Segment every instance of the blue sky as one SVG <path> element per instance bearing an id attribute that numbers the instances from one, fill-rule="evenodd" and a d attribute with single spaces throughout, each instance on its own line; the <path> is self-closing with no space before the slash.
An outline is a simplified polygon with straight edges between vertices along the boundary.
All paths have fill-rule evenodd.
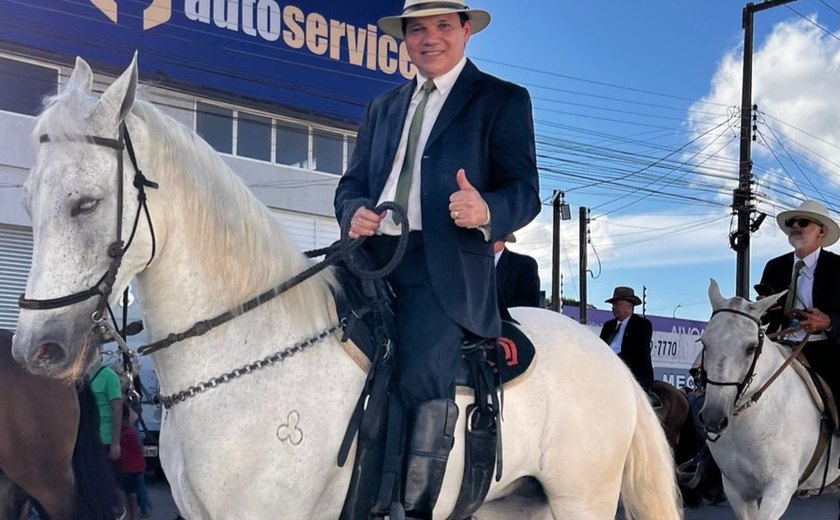
<path id="1" fill-rule="evenodd" d="M 738 170 L 738 138 L 743 32 L 741 25 L 742 2 L 728 0 L 627 2 L 610 0 L 586 2 L 486 0 L 467 4 L 492 12 L 492 25 L 469 41 L 467 53 L 483 70 L 528 87 L 533 99 L 543 199 L 563 189 L 574 220 L 563 222 L 561 256 L 564 296 L 578 299 L 578 207 L 591 207 L 588 302 L 602 308 L 615 285 L 630 285 L 639 293 L 647 286 L 647 314 L 705 320 L 710 311 L 706 295 L 709 278 L 717 279 L 725 296 L 735 294 L 735 253 L 728 246 L 732 193 Z M 769 216 L 752 240 L 750 283 L 757 283 L 766 260 L 789 250 L 785 237 L 778 230 L 773 216 L 807 198 L 821 200 L 837 217 L 840 189 L 840 6 L 837 0 L 801 0 L 755 14 L 753 102 L 759 105 L 757 141 L 752 144 L 758 208 Z M 511 248 L 534 255 L 539 262 L 544 289 L 551 293 L 551 211 L 547 206 L 536 221 L 518 233 L 519 241 Z"/>

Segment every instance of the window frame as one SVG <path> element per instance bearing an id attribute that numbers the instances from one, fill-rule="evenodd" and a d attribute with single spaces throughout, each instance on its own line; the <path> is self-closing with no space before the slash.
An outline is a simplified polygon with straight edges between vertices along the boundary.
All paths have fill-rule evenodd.
<path id="1" fill-rule="evenodd" d="M 346 170 L 350 160 L 349 151 L 349 144 L 351 139 L 356 140 L 357 132 L 302 120 L 252 109 L 244 109 L 232 104 L 205 98 L 195 97 L 193 104 L 193 130 L 198 132 L 198 119 L 199 105 L 208 105 L 232 111 L 232 134 L 231 152 L 217 152 L 245 159 L 269 163 L 273 165 L 313 172 L 333 176 L 341 176 Z M 271 120 L 270 143 L 270 160 L 257 159 L 239 154 L 239 120 L 242 114 Z M 305 128 L 307 134 L 306 138 L 307 148 L 306 155 L 307 167 L 303 168 L 296 166 L 281 164 L 277 162 L 278 145 L 278 129 L 281 125 Z M 315 157 L 315 132 L 323 134 L 332 135 L 341 140 L 341 148 L 342 158 L 341 163 L 342 173 L 335 173 L 318 170 L 311 167 L 314 163 Z"/>

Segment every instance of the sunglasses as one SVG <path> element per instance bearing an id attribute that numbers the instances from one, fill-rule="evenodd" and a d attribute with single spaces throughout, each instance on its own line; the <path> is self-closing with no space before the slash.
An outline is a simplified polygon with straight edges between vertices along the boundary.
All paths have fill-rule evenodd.
<path id="1" fill-rule="evenodd" d="M 795 223 L 799 228 L 804 228 L 813 223 L 821 226 L 822 228 L 822 225 L 806 218 L 790 218 L 786 220 L 785 219 L 784 223 L 786 227 L 790 228 L 794 226 Z"/>

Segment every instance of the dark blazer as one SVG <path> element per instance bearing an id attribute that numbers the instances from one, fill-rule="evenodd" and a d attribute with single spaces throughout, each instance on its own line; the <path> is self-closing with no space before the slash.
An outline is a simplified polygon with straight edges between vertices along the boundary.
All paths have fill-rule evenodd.
<path id="1" fill-rule="evenodd" d="M 820 253 L 815 269 L 812 298 L 814 307 L 830 316 L 832 324 L 832 329 L 826 333 L 831 341 L 835 343 L 840 343 L 840 256 L 824 249 Z M 789 288 L 794 262 L 794 252 L 789 253 L 772 259 L 766 265 L 762 275 L 761 282 L 770 285 L 774 294 Z M 769 323 L 768 332 L 775 332 L 788 325 L 789 321 L 784 318 L 781 308 L 765 313 L 764 321 Z M 784 295 L 779 301 L 784 302 Z"/>
<path id="2" fill-rule="evenodd" d="M 436 120 L 424 150 L 421 163 L 421 192 L 423 241 L 428 272 L 433 291 L 446 314 L 463 328 L 483 337 L 497 337 L 501 331 L 496 298 L 493 242 L 524 226 L 538 214 L 540 206 L 531 102 L 525 89 L 481 72 L 468 60 Z M 414 80 L 377 98 L 370 103 L 359 129 L 355 148 L 346 172 L 338 184 L 335 199 L 336 214 L 340 222 L 344 221 L 350 204 L 362 199 L 372 208 L 376 204 L 392 168 L 411 98 L 416 84 Z M 479 230 L 458 228 L 451 219 L 448 208 L 450 195 L 458 190 L 455 172 L 464 167 L 469 182 L 479 191 L 489 207 L 491 236 L 488 242 Z"/>
<path id="3" fill-rule="evenodd" d="M 498 294 L 499 306 L 504 317 L 506 309 L 512 307 L 539 307 L 540 301 L 540 281 L 538 271 L 538 265 L 535 259 L 530 256 L 516 253 L 505 248 L 502 252 L 496 265 L 496 279 Z"/>
<path id="4" fill-rule="evenodd" d="M 636 379 L 643 388 L 649 389 L 654 377 L 650 350 L 651 352 L 652 325 L 650 321 L 633 313 L 626 325 L 621 345 L 619 356 L 630 369 Z M 611 336 L 616 329 L 619 320 L 613 318 L 603 325 L 600 335 L 601 339 L 608 343 Z"/>

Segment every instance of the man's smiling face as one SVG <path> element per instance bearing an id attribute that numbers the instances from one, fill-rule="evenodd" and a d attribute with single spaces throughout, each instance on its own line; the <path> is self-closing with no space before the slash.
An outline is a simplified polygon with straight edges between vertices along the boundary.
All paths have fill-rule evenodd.
<path id="1" fill-rule="evenodd" d="M 415 18 L 407 20 L 405 28 L 405 41 L 409 56 L 422 75 L 428 79 L 433 79 L 451 70 L 463 58 L 465 47 L 471 33 L 471 26 L 468 20 L 462 27 L 459 14 L 450 14 Z"/>

